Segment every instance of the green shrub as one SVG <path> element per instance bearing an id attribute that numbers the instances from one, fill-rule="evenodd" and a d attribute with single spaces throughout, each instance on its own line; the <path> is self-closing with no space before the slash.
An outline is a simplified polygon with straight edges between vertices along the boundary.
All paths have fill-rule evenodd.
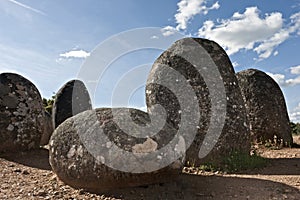
<path id="1" fill-rule="evenodd" d="M 52 108 L 54 103 L 55 97 L 55 95 L 50 98 L 52 99 L 50 99 L 43 98 L 42 102 L 43 100 L 43 105 L 45 109 L 48 113 L 52 114 Z"/>
<path id="2" fill-rule="evenodd" d="M 234 172 L 245 170 L 260 168 L 266 166 L 268 160 L 260 156 L 255 153 L 252 155 L 247 154 L 247 153 L 238 152 L 234 152 L 227 157 L 225 157 L 220 165 L 215 165 L 211 163 L 206 163 L 202 165 L 199 166 L 199 170 L 209 171 L 216 172 L 214 171 Z"/>
<path id="3" fill-rule="evenodd" d="M 292 130 L 292 134 L 295 135 L 300 135 L 300 123 L 296 123 L 290 122 L 290 126 Z"/>
<path id="4" fill-rule="evenodd" d="M 231 172 L 239 171 L 244 170 L 259 168 L 263 167 L 267 164 L 267 160 L 264 158 L 260 156 L 255 153 L 252 155 L 251 155 L 244 153 L 237 152 L 233 152 L 231 155 L 224 159 L 225 169 L 226 171 Z"/>

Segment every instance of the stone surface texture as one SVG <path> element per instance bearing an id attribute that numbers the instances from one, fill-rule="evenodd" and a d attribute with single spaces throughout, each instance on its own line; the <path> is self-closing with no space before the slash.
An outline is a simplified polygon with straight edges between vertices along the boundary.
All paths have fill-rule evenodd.
<path id="1" fill-rule="evenodd" d="M 2 73 L 0 76 L 0 145 L 0 151 L 18 151 L 27 150 L 39 147 L 41 136 L 44 130 L 45 125 L 44 122 L 45 114 L 40 93 L 34 84 L 25 78 L 17 74 L 9 73 Z"/>
<path id="2" fill-rule="evenodd" d="M 61 87 L 61 89 L 57 92 L 53 106 L 52 113 L 53 127 L 55 128 L 68 118 L 73 116 L 81 112 L 92 109 L 92 106 L 89 94 L 87 89 L 82 81 L 78 80 L 71 80 Z"/>
<path id="3" fill-rule="evenodd" d="M 216 43 L 209 40 L 197 38 L 185 38 L 175 42 L 171 47 L 161 54 L 152 67 L 148 77 L 146 88 L 146 101 L 149 113 L 151 113 L 150 107 L 159 104 L 165 108 L 167 115 L 167 121 L 177 129 L 181 127 L 181 116 L 184 111 L 178 101 L 179 97 L 184 98 L 191 98 L 189 97 L 182 97 L 186 88 L 181 88 L 182 82 L 178 81 L 178 76 L 169 73 L 170 69 L 175 70 L 184 76 L 186 82 L 188 82 L 195 92 L 201 116 L 197 127 L 198 129 L 195 139 L 187 151 L 186 158 L 188 162 L 197 165 L 207 162 L 218 164 L 222 162 L 223 158 L 229 155 L 234 151 L 249 153 L 250 147 L 249 131 L 248 127 L 245 107 L 232 64 L 224 50 Z M 207 84 L 211 84 L 211 88 L 214 88 L 217 81 L 221 81 L 225 92 L 224 97 L 220 102 L 216 103 L 215 107 L 222 106 L 226 109 L 226 116 L 224 124 L 215 124 L 211 121 L 220 117 L 217 113 L 212 118 L 212 106 L 211 101 L 212 97 Z M 209 126 L 223 126 L 219 139 L 213 137 L 205 141 L 209 143 L 215 140 L 218 140 L 213 148 L 208 155 L 201 159 L 198 155 L 200 149 L 207 134 Z M 161 80 L 172 83 L 177 89 L 177 95 L 166 87 L 158 84 Z M 204 79 L 204 74 L 199 73 L 199 70 L 211 76 L 215 76 L 211 83 L 206 83 Z M 208 67 L 207 59 L 212 59 L 212 63 L 215 65 L 219 75 L 215 75 L 214 69 Z M 221 96 L 221 90 L 216 89 L 214 96 Z M 188 60 L 196 60 L 194 65 Z M 211 80 L 209 76 L 207 80 Z"/>
<path id="4" fill-rule="evenodd" d="M 237 73 L 237 76 L 241 90 L 243 95 L 250 124 L 250 128 L 251 136 L 252 141 L 260 142 L 264 142 L 269 141 L 278 143 L 279 142 L 284 144 L 288 146 L 293 143 L 291 129 L 289 124 L 290 122 L 284 97 L 282 92 L 279 86 L 270 76 L 263 72 L 259 70 L 253 69 L 249 69 Z"/>
<path id="5" fill-rule="evenodd" d="M 151 137 L 139 138 L 132 136 L 136 129 L 131 129 L 131 133 L 122 130 L 115 122 L 114 117 L 120 119 L 124 125 L 131 123 L 128 120 L 122 121 L 126 112 L 129 111 L 132 120 L 137 124 L 143 126 L 149 123 L 150 119 L 147 113 L 135 109 L 119 108 L 114 108 L 114 112 L 109 108 L 101 108 L 94 110 L 88 110 L 70 118 L 63 122 L 54 132 L 49 143 L 50 163 L 53 170 L 61 180 L 73 187 L 78 188 L 83 188 L 89 191 L 99 192 L 118 188 L 145 185 L 169 181 L 174 177 L 181 172 L 183 165 L 183 157 L 179 158 L 169 165 L 158 170 L 136 173 L 135 168 L 144 168 L 145 170 L 152 164 L 146 160 L 142 161 L 135 166 L 134 161 L 135 156 L 145 155 L 163 147 L 174 137 L 176 131 L 171 125 L 165 124 L 161 131 Z M 133 155 L 133 157 L 124 157 L 115 150 L 120 149 L 128 154 Z M 102 129 L 106 138 L 100 137 L 99 129 Z M 116 163 L 116 167 L 108 165 L 110 161 Z M 153 159 L 162 159 L 164 155 L 159 155 Z M 118 170 L 121 168 L 125 170 Z"/>
<path id="6" fill-rule="evenodd" d="M 41 137 L 40 145 L 43 146 L 48 144 L 51 136 L 54 130 L 52 121 L 52 117 L 51 114 L 46 111 L 45 112 L 45 117 L 44 121 L 45 120 L 44 124 L 45 124 L 43 133 Z"/>

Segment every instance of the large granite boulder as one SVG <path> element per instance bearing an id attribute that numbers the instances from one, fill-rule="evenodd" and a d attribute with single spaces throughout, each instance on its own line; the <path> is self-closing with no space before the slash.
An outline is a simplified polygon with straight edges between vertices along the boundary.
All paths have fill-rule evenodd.
<path id="1" fill-rule="evenodd" d="M 57 92 L 53 106 L 52 113 L 53 127 L 55 128 L 64 121 L 68 118 L 73 116 L 81 112 L 92 109 L 92 106 L 89 94 L 87 89 L 82 81 L 78 80 L 72 80 L 70 81 L 69 81 Z"/>
<path id="2" fill-rule="evenodd" d="M 45 115 L 41 96 L 38 90 L 33 83 L 18 74 L 8 73 L 2 73 L 0 76 L 0 142 L 0 151 L 21 151 L 39 147 L 41 136 L 44 130 L 44 119 Z"/>
<path id="3" fill-rule="evenodd" d="M 52 121 L 52 117 L 50 113 L 46 111 L 45 110 L 44 129 L 43 133 L 41 137 L 40 145 L 43 146 L 48 144 L 51 136 L 54 130 Z"/>
<path id="4" fill-rule="evenodd" d="M 289 123 L 290 122 L 284 97 L 282 92 L 279 86 L 270 76 L 263 72 L 259 70 L 253 69 L 249 69 L 237 73 L 237 76 L 241 90 L 243 95 L 250 124 L 250 129 L 252 141 L 261 142 L 266 142 L 266 141 L 279 143 L 283 142 L 283 145 L 290 146 L 293 142 L 291 130 Z"/>
<path id="5" fill-rule="evenodd" d="M 169 181 L 176 177 L 182 170 L 184 157 L 184 140 L 180 137 L 176 137 L 176 131 L 171 125 L 152 120 L 150 123 L 151 116 L 144 112 L 135 109 L 119 108 L 100 108 L 95 110 L 89 110 L 78 114 L 64 121 L 54 132 L 50 140 L 49 159 L 53 170 L 62 181 L 76 188 L 83 188 L 89 191 L 100 192 L 112 189 L 124 187 L 138 186 Z M 168 142 L 172 145 L 167 146 Z"/>
<path id="6" fill-rule="evenodd" d="M 234 152 L 249 153 L 250 149 L 249 131 L 248 127 L 245 107 L 235 74 L 233 67 L 226 53 L 217 43 L 205 39 L 195 38 L 184 38 L 176 42 L 168 49 L 160 55 L 153 65 L 147 80 L 146 91 L 146 101 L 149 113 L 151 113 L 151 107 L 158 104 L 164 107 L 167 117 L 167 121 L 179 130 L 192 119 L 186 119 L 188 115 L 198 109 L 200 114 L 200 118 L 197 122 L 197 129 L 195 135 L 195 139 L 190 147 L 187 149 L 186 156 L 187 161 L 192 164 L 199 165 L 208 162 L 221 165 L 224 158 Z M 194 98 L 196 103 L 182 104 Z M 194 95 L 188 94 L 187 91 L 193 89 Z M 186 134 L 192 134 L 188 130 Z"/>

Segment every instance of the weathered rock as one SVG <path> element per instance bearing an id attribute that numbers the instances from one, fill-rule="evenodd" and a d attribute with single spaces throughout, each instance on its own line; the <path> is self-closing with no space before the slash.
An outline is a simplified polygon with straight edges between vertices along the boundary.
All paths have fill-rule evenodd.
<path id="1" fill-rule="evenodd" d="M 53 126 L 55 128 L 68 118 L 73 116 L 81 112 L 92 109 L 92 107 L 90 97 L 87 89 L 82 81 L 78 80 L 72 80 L 63 85 L 62 88 L 57 92 L 53 106 L 52 114 Z"/>
<path id="2" fill-rule="evenodd" d="M 51 136 L 54 130 L 52 121 L 52 117 L 51 114 L 46 111 L 45 112 L 45 117 L 44 122 L 45 120 L 44 125 L 45 123 L 44 128 L 44 130 L 41 138 L 40 145 L 43 146 L 48 144 Z"/>
<path id="3" fill-rule="evenodd" d="M 291 129 L 289 124 L 290 122 L 284 97 L 282 92 L 279 86 L 270 76 L 263 72 L 259 70 L 253 69 L 249 69 L 237 73 L 237 76 L 239 83 L 243 96 L 245 103 L 250 125 L 250 129 L 251 137 L 252 141 L 260 142 L 264 142 L 268 141 L 273 142 L 283 142 L 284 145 L 291 145 L 293 142 L 292 136 Z M 278 139 L 274 140 L 274 137 Z"/>
<path id="4" fill-rule="evenodd" d="M 198 38 L 185 38 L 176 42 L 159 57 L 155 62 L 148 77 L 146 88 L 146 101 L 148 108 L 148 112 L 151 113 L 151 106 L 158 104 L 165 108 L 167 115 L 167 121 L 172 124 L 176 129 L 180 129 L 184 124 L 190 121 L 183 119 L 190 113 L 196 109 L 199 109 L 200 115 L 200 119 L 197 124 L 196 136 L 194 141 L 187 151 L 186 157 L 187 161 L 196 165 L 200 165 L 204 162 L 209 162 L 217 164 L 221 164 L 223 158 L 229 155 L 234 151 L 245 153 L 249 153 L 250 149 L 249 130 L 247 126 L 247 122 L 246 113 L 242 97 L 232 65 L 224 50 L 215 42 Z M 195 98 L 195 105 L 182 106 L 183 102 Z M 185 84 L 192 88 L 195 96 L 187 95 L 188 88 Z M 195 106 L 193 110 L 192 106 Z"/>
<path id="5" fill-rule="evenodd" d="M 33 83 L 19 75 L 11 73 L 4 73 L 0 75 L 0 147 L 0 151 L 8 151 L 27 150 L 39 147 L 40 141 L 44 128 L 44 110 L 40 93 Z"/>
<path id="6" fill-rule="evenodd" d="M 145 185 L 169 181 L 174 177 L 181 172 L 183 165 L 184 149 L 184 142 L 179 136 L 178 140 L 174 140 L 173 143 L 178 145 L 162 148 L 173 139 L 176 134 L 176 130 L 169 124 L 163 124 L 162 129 L 155 135 L 155 127 L 143 130 L 150 122 L 150 116 L 146 113 L 135 109 L 119 108 L 101 108 L 94 110 L 89 110 L 78 114 L 64 121 L 54 132 L 50 140 L 49 159 L 53 170 L 61 180 L 73 187 L 78 188 L 83 188 L 90 191 L 99 192 L 116 188 Z M 140 125 L 142 129 L 135 127 L 130 127 L 133 119 L 135 125 Z M 146 134 L 148 137 L 140 138 L 141 134 Z M 116 124 L 117 120 L 121 124 Z"/>

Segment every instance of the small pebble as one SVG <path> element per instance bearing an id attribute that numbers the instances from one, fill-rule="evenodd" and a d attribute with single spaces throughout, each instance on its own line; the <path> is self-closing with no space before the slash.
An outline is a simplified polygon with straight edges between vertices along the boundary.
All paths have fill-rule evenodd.
<path id="1" fill-rule="evenodd" d="M 26 170 L 23 170 L 22 174 L 27 175 L 28 175 L 30 174 L 31 173 Z"/>
<path id="2" fill-rule="evenodd" d="M 20 168 L 18 168 L 14 170 L 12 171 L 18 173 L 22 172 Z"/>

